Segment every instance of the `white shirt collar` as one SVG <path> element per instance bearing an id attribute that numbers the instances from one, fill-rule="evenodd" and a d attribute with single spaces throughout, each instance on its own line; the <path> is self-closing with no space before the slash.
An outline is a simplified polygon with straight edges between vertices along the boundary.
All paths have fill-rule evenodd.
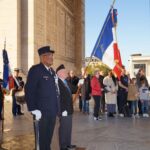
<path id="1" fill-rule="evenodd" d="M 51 67 L 49 67 L 45 65 L 44 65 L 47 70 L 51 69 L 49 68 Z"/>

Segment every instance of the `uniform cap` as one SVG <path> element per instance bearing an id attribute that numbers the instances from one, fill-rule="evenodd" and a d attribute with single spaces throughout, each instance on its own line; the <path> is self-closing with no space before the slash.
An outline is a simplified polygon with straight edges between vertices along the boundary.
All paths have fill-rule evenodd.
<path id="1" fill-rule="evenodd" d="M 38 52 L 39 56 L 46 53 L 54 53 L 54 50 L 51 49 L 50 46 L 45 46 L 40 48 L 39 47 Z"/>
<path id="2" fill-rule="evenodd" d="M 62 63 L 61 65 L 57 67 L 56 72 L 56 73 L 60 70 L 65 69 L 65 67 Z"/>

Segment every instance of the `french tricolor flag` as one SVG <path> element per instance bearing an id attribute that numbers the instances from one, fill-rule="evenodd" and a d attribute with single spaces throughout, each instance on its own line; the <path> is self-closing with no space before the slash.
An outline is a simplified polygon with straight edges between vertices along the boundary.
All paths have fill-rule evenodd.
<path id="1" fill-rule="evenodd" d="M 117 10 L 115 9 L 110 9 L 110 10 L 108 14 L 102 29 L 94 47 L 92 54 L 92 56 L 94 56 L 98 58 L 105 64 L 114 71 L 118 78 L 120 78 L 121 72 L 122 63 L 119 49 L 118 48 L 118 47 L 115 36 L 115 29 L 117 22 Z"/>
<path id="2" fill-rule="evenodd" d="M 8 57 L 7 52 L 4 48 L 3 53 L 3 88 L 7 91 L 5 92 L 12 90 L 10 89 L 14 88 L 14 79 L 10 69 Z"/>

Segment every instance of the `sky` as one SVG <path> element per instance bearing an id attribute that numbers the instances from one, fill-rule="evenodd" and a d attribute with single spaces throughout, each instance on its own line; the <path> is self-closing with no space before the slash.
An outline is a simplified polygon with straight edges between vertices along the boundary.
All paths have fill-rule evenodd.
<path id="1" fill-rule="evenodd" d="M 140 53 L 144 56 L 150 56 L 150 0 L 116 0 L 114 6 L 117 9 L 118 13 L 117 20 L 118 18 L 117 29 L 117 38 L 118 44 L 120 51 L 123 64 L 128 68 L 129 60 L 131 55 L 136 53 Z M 113 0 L 85 0 L 85 56 L 88 57 L 91 55 L 93 49 L 97 39 L 105 20 Z"/>

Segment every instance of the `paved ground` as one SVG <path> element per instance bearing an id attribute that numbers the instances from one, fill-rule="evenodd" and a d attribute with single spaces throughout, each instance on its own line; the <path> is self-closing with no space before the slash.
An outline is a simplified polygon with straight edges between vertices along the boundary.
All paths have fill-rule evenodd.
<path id="1" fill-rule="evenodd" d="M 81 148 L 77 150 L 84 150 L 85 147 L 88 150 L 150 150 L 150 119 L 144 118 L 135 119 L 129 118 L 122 118 L 118 117 L 112 118 L 108 118 L 105 114 L 102 121 L 94 121 L 92 115 L 92 107 L 90 115 L 85 115 L 79 112 L 75 105 L 75 110 L 73 121 L 74 125 L 73 126 L 73 136 L 72 143 L 77 145 Z M 26 107 L 24 107 L 25 115 L 23 116 L 18 116 L 14 118 L 11 114 L 11 102 L 5 102 L 5 110 L 4 133 L 0 132 L 0 150 L 4 149 L 11 150 L 34 150 L 34 141 L 32 121 L 31 115 L 26 111 Z M 58 134 L 57 130 L 58 126 L 58 122 L 57 122 L 52 145 L 52 150 L 59 150 L 58 143 Z M 1 121 L 0 124 L 1 127 Z"/>

